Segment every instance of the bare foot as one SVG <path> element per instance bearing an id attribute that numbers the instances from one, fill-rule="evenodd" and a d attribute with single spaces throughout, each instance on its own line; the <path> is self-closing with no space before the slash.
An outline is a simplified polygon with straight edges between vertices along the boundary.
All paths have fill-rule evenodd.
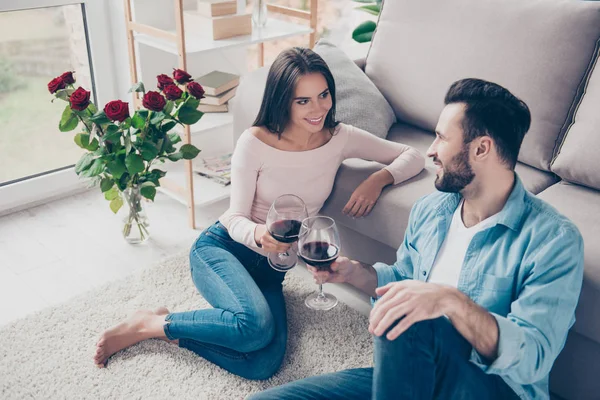
<path id="1" fill-rule="evenodd" d="M 153 338 L 165 338 L 163 326 L 165 322 L 164 318 L 168 311 L 166 308 L 160 308 L 154 311 L 148 310 L 139 310 L 126 320 L 103 332 L 98 342 L 94 359 L 95 364 L 99 367 L 105 367 L 109 357 L 116 353 L 141 341 Z"/>

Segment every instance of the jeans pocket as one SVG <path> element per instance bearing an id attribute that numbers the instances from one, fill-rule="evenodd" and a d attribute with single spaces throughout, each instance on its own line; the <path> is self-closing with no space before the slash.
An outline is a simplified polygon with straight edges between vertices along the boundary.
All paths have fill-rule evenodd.
<path id="1" fill-rule="evenodd" d="M 227 230 L 221 223 L 217 222 L 204 231 L 204 235 L 209 236 L 222 241 L 226 243 L 232 243 L 236 241 L 232 239 Z"/>

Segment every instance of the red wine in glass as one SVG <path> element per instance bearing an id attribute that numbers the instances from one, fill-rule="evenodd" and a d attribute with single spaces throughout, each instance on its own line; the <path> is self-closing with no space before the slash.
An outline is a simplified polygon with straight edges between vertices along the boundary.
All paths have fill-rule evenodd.
<path id="1" fill-rule="evenodd" d="M 321 241 L 314 241 L 303 244 L 299 252 L 300 258 L 307 264 L 324 271 L 328 270 L 333 262 L 338 258 L 339 252 L 339 248 L 332 244 Z"/>
<path id="2" fill-rule="evenodd" d="M 269 231 L 272 236 L 278 241 L 284 243 L 292 243 L 298 240 L 299 235 L 301 226 L 301 221 L 293 220 L 280 220 L 273 223 L 269 226 Z"/>

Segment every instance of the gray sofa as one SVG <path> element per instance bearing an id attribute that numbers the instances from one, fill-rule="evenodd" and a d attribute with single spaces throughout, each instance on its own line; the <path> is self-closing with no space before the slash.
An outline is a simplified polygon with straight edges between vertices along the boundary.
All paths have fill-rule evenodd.
<path id="1" fill-rule="evenodd" d="M 566 399 L 600 399 L 600 171 L 594 163 L 600 152 L 600 68 L 598 56 L 600 44 L 600 2 L 544 0 L 388 0 L 384 4 L 368 55 L 357 63 L 388 101 L 396 114 L 397 122 L 390 128 L 387 139 L 411 145 L 425 153 L 434 138 L 432 133 L 443 105 L 444 94 L 453 81 L 470 76 L 485 79 L 504 85 L 528 104 L 532 113 L 532 126 L 524 141 L 516 170 L 529 190 L 555 207 L 579 227 L 585 242 L 585 277 L 574 326 L 551 374 L 551 390 L 554 396 Z M 334 190 L 321 212 L 334 218 L 340 224 L 344 253 L 353 258 L 372 263 L 376 261 L 394 262 L 396 250 L 402 241 L 410 209 L 418 198 L 434 190 L 434 167 L 429 160 L 425 170 L 409 181 L 385 190 L 370 216 L 362 219 L 350 219 L 340 212 L 357 184 L 381 166 L 361 160 L 348 160 L 339 168 Z M 233 104 L 235 133 L 239 134 L 252 123 L 259 106 L 267 72 L 262 68 L 244 77 Z"/>

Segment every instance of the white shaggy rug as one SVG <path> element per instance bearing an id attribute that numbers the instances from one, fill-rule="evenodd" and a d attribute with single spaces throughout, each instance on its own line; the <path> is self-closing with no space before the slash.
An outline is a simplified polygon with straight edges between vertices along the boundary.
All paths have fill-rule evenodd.
<path id="1" fill-rule="evenodd" d="M 367 318 L 341 303 L 331 311 L 319 312 L 308 309 L 304 304 L 304 298 L 317 289 L 315 284 L 289 273 L 284 288 L 288 312 L 289 338 L 286 359 L 280 372 L 268 381 L 249 381 L 235 376 L 206 361 L 193 353 L 159 340 L 143 342 L 117 354 L 111 358 L 106 369 L 97 369 L 91 361 L 99 334 L 138 308 L 154 308 L 165 305 L 171 312 L 210 307 L 197 292 L 190 278 L 187 253 L 164 261 L 156 266 L 122 280 L 84 294 L 58 306 L 44 310 L 8 325 L 0 330 L 0 399 L 242 399 L 250 393 L 305 377 L 350 368 L 370 366 L 372 358 L 372 342 L 367 330 Z"/>

